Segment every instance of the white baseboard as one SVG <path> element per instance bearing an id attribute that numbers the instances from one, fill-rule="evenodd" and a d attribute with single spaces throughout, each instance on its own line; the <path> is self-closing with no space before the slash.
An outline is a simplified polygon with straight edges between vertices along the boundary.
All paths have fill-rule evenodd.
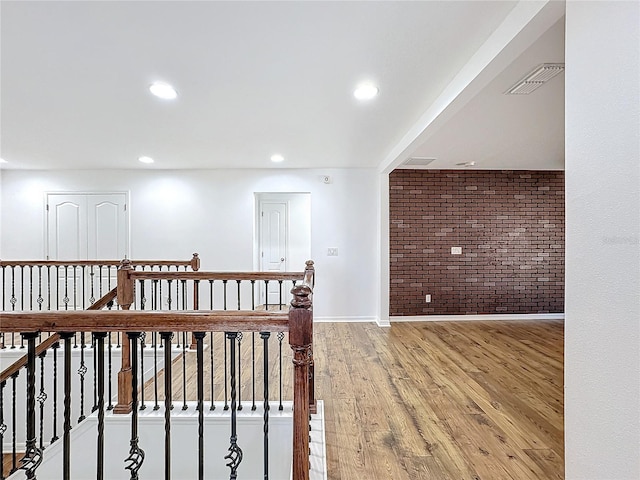
<path id="1" fill-rule="evenodd" d="M 491 314 L 469 315 L 435 315 L 413 316 L 390 316 L 391 323 L 400 322 L 434 322 L 457 321 L 503 321 L 526 320 L 564 320 L 566 314 L 562 313 L 547 313 L 543 314 Z"/>
<path id="2" fill-rule="evenodd" d="M 324 317 L 318 316 L 314 316 L 314 323 L 356 323 L 377 322 L 377 318 L 372 316 L 373 317 L 361 316 L 328 316 Z"/>

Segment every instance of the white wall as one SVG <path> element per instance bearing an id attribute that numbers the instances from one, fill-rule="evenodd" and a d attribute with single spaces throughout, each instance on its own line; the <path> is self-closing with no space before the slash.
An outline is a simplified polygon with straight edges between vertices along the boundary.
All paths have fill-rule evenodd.
<path id="1" fill-rule="evenodd" d="M 0 180 L 2 208 L 0 218 L 0 259 L 44 258 L 44 192 L 97 191 L 130 191 L 131 257 L 140 259 L 179 258 L 189 259 L 194 251 L 201 255 L 203 270 L 253 270 L 254 192 L 311 192 L 312 225 L 312 258 L 316 263 L 315 315 L 318 320 L 329 317 L 373 320 L 376 314 L 377 215 L 376 176 L 374 169 L 345 169 L 299 170 L 276 169 L 272 170 L 192 170 L 178 171 L 154 170 L 60 171 L 27 171 L 3 170 Z M 339 257 L 327 257 L 328 247 L 338 247 Z M 322 183 L 322 175 L 331 175 L 331 184 Z M 303 263 L 293 270 L 303 270 Z"/>
<path id="2" fill-rule="evenodd" d="M 640 476 L 640 122 L 640 4 L 636 2 L 588 2 L 568 1 L 566 5 L 566 246 L 565 405 L 566 480 L 637 480 Z"/>

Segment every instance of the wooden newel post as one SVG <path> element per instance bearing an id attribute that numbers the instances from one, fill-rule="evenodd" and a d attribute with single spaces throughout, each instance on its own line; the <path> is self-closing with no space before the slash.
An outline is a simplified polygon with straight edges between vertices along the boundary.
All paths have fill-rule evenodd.
<path id="1" fill-rule="evenodd" d="M 130 343 L 127 334 L 122 334 L 121 368 L 118 374 L 118 396 L 117 403 L 114 408 L 114 414 L 127 414 L 132 412 L 132 374 L 130 352 Z M 118 303 L 123 310 L 129 310 L 134 301 L 134 282 L 130 275 L 133 269 L 130 259 L 124 259 L 119 268 L 117 278 L 117 297 Z"/>
<path id="2" fill-rule="evenodd" d="M 315 414 L 317 413 L 317 405 L 315 395 L 315 372 L 313 352 L 313 344 L 310 351 L 309 376 L 309 403 L 310 413 Z M 315 285 L 315 274 L 314 263 L 311 259 L 305 262 L 304 283 L 313 289 Z"/>
<path id="3" fill-rule="evenodd" d="M 312 291 L 309 286 L 302 284 L 294 287 L 290 292 L 294 295 L 289 312 L 289 342 L 293 352 L 294 376 L 293 464 L 293 480 L 309 480 L 309 367 L 311 360 L 311 353 L 313 333 Z"/>
<path id="4" fill-rule="evenodd" d="M 200 260 L 199 255 L 198 253 L 194 253 L 192 258 L 191 260 L 191 264 L 190 264 L 192 271 L 198 271 L 200 267 Z"/>

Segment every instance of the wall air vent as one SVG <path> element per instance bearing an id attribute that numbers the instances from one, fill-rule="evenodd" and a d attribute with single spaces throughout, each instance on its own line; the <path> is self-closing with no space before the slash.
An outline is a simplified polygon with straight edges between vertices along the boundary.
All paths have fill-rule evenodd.
<path id="1" fill-rule="evenodd" d="M 436 160 L 435 158 L 425 157 L 410 157 L 397 168 L 406 169 L 417 169 L 424 168 L 428 165 Z"/>
<path id="2" fill-rule="evenodd" d="M 522 79 L 504 93 L 508 95 L 518 95 L 529 94 L 557 75 L 563 72 L 565 67 L 563 63 L 545 63 L 536 67 Z"/>

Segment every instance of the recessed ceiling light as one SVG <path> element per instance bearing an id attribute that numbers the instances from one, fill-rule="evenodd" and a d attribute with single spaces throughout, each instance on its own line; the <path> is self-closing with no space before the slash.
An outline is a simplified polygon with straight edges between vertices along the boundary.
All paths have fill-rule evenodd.
<path id="1" fill-rule="evenodd" d="M 154 162 L 154 160 L 150 157 L 146 156 L 142 156 L 137 159 L 142 163 L 149 164 L 155 163 Z"/>
<path id="2" fill-rule="evenodd" d="M 283 161 L 284 161 L 284 157 L 282 155 L 278 154 L 275 154 L 270 157 L 270 158 L 272 162 L 279 163 Z"/>
<path id="3" fill-rule="evenodd" d="M 356 99 L 361 100 L 369 100 L 377 96 L 380 90 L 376 86 L 371 83 L 363 83 L 358 85 L 354 91 L 354 95 Z"/>
<path id="4" fill-rule="evenodd" d="M 177 98 L 177 92 L 174 87 L 164 82 L 154 82 L 149 88 L 150 92 L 154 95 L 160 98 L 169 100 Z"/>

